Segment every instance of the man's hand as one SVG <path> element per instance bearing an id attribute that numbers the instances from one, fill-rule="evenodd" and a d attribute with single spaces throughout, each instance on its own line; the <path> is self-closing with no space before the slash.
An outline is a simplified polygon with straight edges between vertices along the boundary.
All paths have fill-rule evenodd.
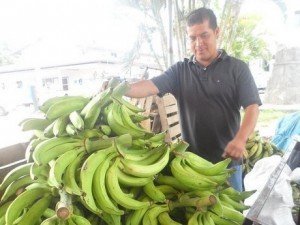
<path id="1" fill-rule="evenodd" d="M 100 92 L 104 91 L 105 90 L 109 87 L 111 88 L 115 88 L 118 85 L 123 81 L 120 77 L 112 77 L 112 78 L 108 80 L 104 80 L 101 87 Z"/>
<path id="2" fill-rule="evenodd" d="M 253 132 L 259 113 L 258 105 L 257 104 L 254 104 L 250 105 L 245 108 L 245 112 L 243 120 L 239 130 L 233 140 L 230 141 L 225 148 L 222 157 L 227 158 L 231 158 L 234 160 L 238 160 L 243 158 L 243 153 L 245 150 L 245 146 L 248 138 L 251 133 Z"/>
<path id="3" fill-rule="evenodd" d="M 100 91 L 101 92 L 102 92 L 107 89 L 109 81 L 108 80 L 104 80 L 106 81 L 103 81 Z"/>
<path id="4" fill-rule="evenodd" d="M 222 157 L 226 158 L 230 158 L 234 160 L 238 160 L 242 158 L 243 157 L 243 153 L 245 149 L 245 141 L 241 140 L 237 138 L 234 138 L 233 140 L 228 143 L 226 147 L 222 156 Z"/>

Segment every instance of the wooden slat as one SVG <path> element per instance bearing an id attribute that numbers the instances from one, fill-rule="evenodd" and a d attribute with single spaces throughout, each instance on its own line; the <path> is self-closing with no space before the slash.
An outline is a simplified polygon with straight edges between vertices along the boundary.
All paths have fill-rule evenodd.
<path id="1" fill-rule="evenodd" d="M 152 96 L 150 96 L 146 98 L 145 101 L 144 105 L 145 113 L 149 113 L 146 115 L 149 115 L 151 110 L 152 102 L 153 104 L 153 98 L 155 97 Z"/>
<path id="2" fill-rule="evenodd" d="M 131 98 L 130 100 L 131 104 L 136 105 L 138 101 L 138 99 L 136 98 Z"/>
<path id="3" fill-rule="evenodd" d="M 166 130 L 169 127 L 167 121 L 167 115 L 166 110 L 164 106 L 163 102 L 161 98 L 157 97 L 156 101 L 159 113 L 162 126 L 162 129 Z"/>
<path id="4" fill-rule="evenodd" d="M 178 110 L 177 105 L 172 105 L 170 106 L 165 106 L 165 107 L 166 114 L 175 113 L 173 112 L 178 112 Z"/>
<path id="5" fill-rule="evenodd" d="M 159 114 L 158 114 L 154 116 L 153 119 L 151 131 L 155 133 L 157 133 L 161 132 L 162 128 L 161 127 L 161 123 Z"/>
<path id="6" fill-rule="evenodd" d="M 143 107 L 145 111 L 144 110 L 143 115 L 148 116 L 150 115 L 151 108 L 153 101 L 153 96 L 148 96 L 150 97 L 145 98 L 144 102 Z M 142 127 L 149 131 L 151 131 L 151 120 L 149 116 L 149 119 L 142 121 L 141 124 Z"/>
<path id="7" fill-rule="evenodd" d="M 138 99 L 138 100 L 136 104 L 138 106 L 141 108 L 145 109 L 144 106 L 146 99 L 147 98 L 142 98 Z"/>
<path id="8" fill-rule="evenodd" d="M 172 138 L 177 136 L 177 135 L 181 134 L 181 131 L 180 124 L 178 124 L 170 128 L 169 129 L 170 138 L 172 139 Z"/>
<path id="9" fill-rule="evenodd" d="M 167 115 L 163 100 L 163 99 L 157 96 L 156 95 L 155 101 L 158 109 L 159 119 L 160 117 L 161 129 L 162 131 L 166 131 L 170 128 L 169 127 L 167 119 Z M 170 142 L 173 140 L 170 137 L 169 132 L 167 132 L 165 139 L 166 142 Z"/>
<path id="10" fill-rule="evenodd" d="M 143 115 L 148 116 L 149 116 L 151 111 L 151 107 L 153 102 L 154 97 L 152 96 L 148 96 L 150 97 L 142 98 L 132 98 L 130 99 L 131 103 L 139 107 L 140 108 L 144 109 L 144 112 L 142 112 Z M 146 120 L 145 120 L 140 123 L 142 127 L 149 131 L 151 131 L 151 120 L 150 118 Z"/>
<path id="11" fill-rule="evenodd" d="M 169 94 L 170 95 L 166 95 L 162 98 L 158 98 L 160 97 L 156 96 L 155 101 L 156 104 L 158 109 L 158 113 L 160 118 L 161 127 L 161 131 L 167 131 L 167 134 L 165 140 L 167 142 L 171 142 L 173 138 L 174 139 L 179 138 L 181 135 L 181 130 L 179 122 L 179 118 L 177 104 L 176 100 L 173 95 Z"/>
<path id="12" fill-rule="evenodd" d="M 177 114 L 172 116 L 171 116 L 167 118 L 167 119 L 169 126 L 175 123 L 179 123 L 179 115 Z"/>
<path id="13" fill-rule="evenodd" d="M 168 95 L 164 95 L 163 98 L 164 104 L 165 106 L 169 106 L 172 105 L 177 104 L 177 102 L 174 96 L 170 94 L 166 94 Z"/>

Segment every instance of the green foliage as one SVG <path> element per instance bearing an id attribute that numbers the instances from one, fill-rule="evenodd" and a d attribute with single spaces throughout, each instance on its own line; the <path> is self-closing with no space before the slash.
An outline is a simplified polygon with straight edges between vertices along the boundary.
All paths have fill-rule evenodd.
<path id="1" fill-rule="evenodd" d="M 261 18 L 257 16 L 253 15 L 253 16 L 244 17 L 239 19 L 237 28 L 235 38 L 231 46 L 227 46 L 226 49 L 229 53 L 238 58 L 246 62 L 248 62 L 253 59 L 261 58 L 266 59 L 270 59 L 271 55 L 268 49 L 267 43 L 264 38 L 265 34 L 257 32 L 257 24 L 260 24 Z"/>
<path id="2" fill-rule="evenodd" d="M 233 7 L 237 7 L 238 3 L 227 0 L 225 5 L 223 1 L 218 0 L 212 1 L 190 1 L 184 0 L 182 1 L 175 1 L 173 5 L 174 9 L 173 16 L 173 39 L 174 43 L 173 48 L 174 59 L 179 60 L 190 55 L 189 49 L 187 47 L 185 18 L 191 10 L 206 5 L 214 10 L 219 19 L 219 24 L 224 32 L 220 40 L 220 46 L 226 50 L 229 54 L 238 58 L 246 62 L 256 59 L 263 59 L 268 60 L 271 56 L 267 43 L 264 37 L 266 34 L 257 32 L 262 19 L 254 15 L 241 18 L 236 20 L 239 14 L 240 8 L 232 10 Z M 139 51 L 145 40 L 159 68 L 164 68 L 168 66 L 168 61 L 167 30 L 165 21 L 167 9 L 165 0 L 144 0 L 140 1 L 136 0 L 120 0 L 121 3 L 134 8 L 143 12 L 150 23 L 148 24 L 143 24 L 142 34 L 138 39 L 129 56 L 127 65 L 130 67 L 133 61 L 139 58 Z M 157 32 L 160 39 L 160 48 L 154 48 L 153 37 Z M 141 36 L 144 39 L 139 40 Z"/>

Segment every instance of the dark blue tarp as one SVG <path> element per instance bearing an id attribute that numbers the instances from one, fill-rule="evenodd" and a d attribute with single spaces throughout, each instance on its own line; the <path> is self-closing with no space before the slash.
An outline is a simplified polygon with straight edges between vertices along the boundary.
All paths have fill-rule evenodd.
<path id="1" fill-rule="evenodd" d="M 283 151 L 287 150 L 288 147 L 291 142 L 294 135 L 300 135 L 300 112 L 297 112 L 286 115 L 278 122 L 276 129 L 275 134 L 271 141 L 281 150 Z"/>

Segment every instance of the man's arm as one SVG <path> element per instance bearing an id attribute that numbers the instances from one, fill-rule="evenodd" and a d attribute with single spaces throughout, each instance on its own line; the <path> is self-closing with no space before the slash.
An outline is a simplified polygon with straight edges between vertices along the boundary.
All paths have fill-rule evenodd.
<path id="1" fill-rule="evenodd" d="M 224 152 L 223 157 L 229 157 L 233 159 L 237 160 L 243 157 L 243 151 L 245 150 L 245 146 L 248 138 L 255 128 L 259 113 L 259 109 L 257 104 L 253 104 L 246 107 L 244 117 L 241 125 L 239 130 L 233 140 L 228 143 L 226 147 Z"/>
<path id="2" fill-rule="evenodd" d="M 126 96 L 134 98 L 140 98 L 147 97 L 153 95 L 155 95 L 159 93 L 159 91 L 155 84 L 150 80 L 143 80 L 135 83 L 130 84 L 130 88 L 129 89 L 126 93 Z"/>

